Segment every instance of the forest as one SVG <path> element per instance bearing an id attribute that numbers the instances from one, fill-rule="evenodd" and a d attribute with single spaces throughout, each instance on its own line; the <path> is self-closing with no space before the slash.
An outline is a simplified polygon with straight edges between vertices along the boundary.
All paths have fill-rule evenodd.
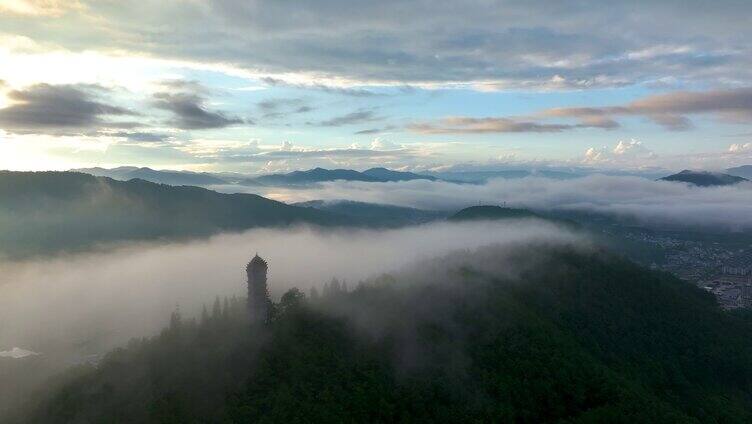
<path id="1" fill-rule="evenodd" d="M 488 248 L 463 252 L 422 263 L 409 270 L 380 276 L 349 287 L 336 280 L 305 292 L 292 288 L 274 303 L 272 319 L 268 324 L 249 323 L 245 298 L 214 299 L 198 317 L 186 317 L 175 309 L 161 334 L 136 340 L 107 354 L 99 364 L 75 367 L 51 381 L 10 422 L 56 423 L 141 422 L 167 423 L 314 422 L 473 422 L 563 423 L 704 422 L 744 423 L 752 421 L 752 339 L 752 316 L 721 311 L 710 295 L 666 273 L 651 271 L 598 249 L 531 244 L 512 249 Z"/>

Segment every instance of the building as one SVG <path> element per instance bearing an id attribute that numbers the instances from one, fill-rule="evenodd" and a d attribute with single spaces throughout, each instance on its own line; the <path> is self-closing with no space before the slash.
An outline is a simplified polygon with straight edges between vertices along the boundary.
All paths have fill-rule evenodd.
<path id="1" fill-rule="evenodd" d="M 248 264 L 246 268 L 248 291 L 248 299 L 247 299 L 250 318 L 252 323 L 269 323 L 271 312 L 271 302 L 269 296 L 267 284 L 267 278 L 268 266 L 266 261 L 256 254 Z"/>
<path id="2" fill-rule="evenodd" d="M 737 256 L 730 259 L 726 261 L 722 267 L 722 272 L 727 275 L 742 276 L 747 276 L 752 275 L 752 267 L 750 259 L 748 256 Z"/>

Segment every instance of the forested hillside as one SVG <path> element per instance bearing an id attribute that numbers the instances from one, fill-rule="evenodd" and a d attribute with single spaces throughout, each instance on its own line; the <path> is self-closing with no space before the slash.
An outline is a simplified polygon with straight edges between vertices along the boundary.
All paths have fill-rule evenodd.
<path id="1" fill-rule="evenodd" d="M 201 318 L 187 319 L 174 313 L 168 328 L 152 339 L 138 340 L 109 354 L 98 368 L 79 368 L 53 385 L 41 404 L 34 407 L 31 422 L 166 422 L 177 423 L 202 422 L 482 422 L 563 423 L 708 422 L 743 423 L 752 421 L 752 322 L 748 316 L 726 314 L 717 307 L 711 296 L 669 275 L 653 272 L 600 252 L 534 245 L 507 252 L 490 248 L 428 262 L 415 269 L 369 281 L 348 292 L 336 281 L 309 296 L 292 289 L 275 306 L 274 318 L 269 326 L 248 326 L 244 299 L 217 300 Z"/>
<path id="2" fill-rule="evenodd" d="M 320 224 L 348 224 L 348 218 L 309 208 L 299 208 L 251 194 L 224 194 L 197 187 L 163 185 L 140 180 L 121 181 L 79 173 L 65 172 L 0 172 L 0 256 L 24 256 L 53 252 L 65 249 L 72 250 L 107 242 L 164 238 L 177 238 L 208 235 L 225 230 L 239 230 L 260 226 L 275 226 L 300 222 Z"/>

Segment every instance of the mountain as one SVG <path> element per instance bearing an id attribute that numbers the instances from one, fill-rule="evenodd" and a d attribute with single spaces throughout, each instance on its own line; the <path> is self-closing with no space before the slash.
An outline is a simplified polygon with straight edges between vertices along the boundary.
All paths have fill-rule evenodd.
<path id="1" fill-rule="evenodd" d="M 25 422 L 390 422 L 649 423 L 752 423 L 752 315 L 722 312 L 711 295 L 665 273 L 653 272 L 600 251 L 532 244 L 511 249 L 485 249 L 448 256 L 398 274 L 380 277 L 347 292 L 335 280 L 319 295 L 308 297 L 294 288 L 274 304 L 274 315 L 268 326 L 249 326 L 245 299 L 234 299 L 197 321 L 173 314 L 169 327 L 152 339 L 135 339 L 126 347 L 113 351 L 96 367 L 81 367 L 44 387 Z"/>
<path id="2" fill-rule="evenodd" d="M 390 170 L 382 167 L 376 167 L 378 168 L 373 168 L 363 171 L 363 174 L 383 181 L 389 182 L 417 180 L 424 180 L 435 181 L 439 179 L 432 176 L 416 174 L 417 173 Z"/>
<path id="3" fill-rule="evenodd" d="M 273 174 L 261 176 L 252 180 L 263 185 L 303 185 L 322 182 L 341 180 L 352 181 L 377 182 L 381 180 L 353 170 L 340 169 L 328 170 L 321 167 L 305 171 L 295 171 L 285 174 Z"/>
<path id="4" fill-rule="evenodd" d="M 126 181 L 71 172 L 15 172 L 1 171 L 0 176 L 0 241 L 0 255 L 23 256 L 68 249 L 72 250 L 89 247 L 98 243 L 165 238 L 177 238 L 209 235 L 221 231 L 241 230 L 259 226 L 276 226 L 299 222 L 327 225 L 350 223 L 346 217 L 332 215 L 320 210 L 292 206 L 251 194 L 224 194 L 197 187 L 164 185 L 137 179 Z"/>
<path id="5" fill-rule="evenodd" d="M 355 222 L 365 226 L 388 227 L 395 227 L 419 224 L 443 218 L 447 215 L 437 211 L 429 211 L 391 205 L 378 204 L 343 200 L 329 201 L 316 200 L 292 204 L 295 206 L 315 208 L 329 213 L 348 217 Z"/>
<path id="6" fill-rule="evenodd" d="M 127 181 L 133 179 L 140 179 L 151 182 L 178 186 L 181 185 L 190 185 L 201 186 L 227 184 L 227 181 L 207 173 L 196 173 L 184 171 L 156 170 L 144 167 L 121 167 L 109 169 L 96 167 L 94 168 L 85 168 L 72 170 L 72 172 L 79 172 L 101 177 L 107 177 L 118 180 Z"/>
<path id="7" fill-rule="evenodd" d="M 741 166 L 727 169 L 725 172 L 733 176 L 741 177 L 752 180 L 752 165 L 745 165 Z"/>
<path id="8" fill-rule="evenodd" d="M 317 168 L 305 171 L 295 171 L 285 174 L 274 174 L 266 175 L 254 178 L 245 179 L 242 183 L 246 185 L 289 186 L 305 185 L 342 180 L 347 181 L 376 182 L 387 182 L 404 181 L 421 179 L 434 181 L 438 178 L 407 172 L 395 171 L 384 168 L 372 168 L 362 172 L 345 169 L 335 169 L 331 170 L 322 168 Z"/>
<path id="9" fill-rule="evenodd" d="M 702 187 L 731 185 L 746 181 L 750 181 L 745 178 L 722 173 L 716 173 L 704 171 L 698 171 L 684 170 L 676 174 L 661 178 L 658 180 L 682 182 Z"/>

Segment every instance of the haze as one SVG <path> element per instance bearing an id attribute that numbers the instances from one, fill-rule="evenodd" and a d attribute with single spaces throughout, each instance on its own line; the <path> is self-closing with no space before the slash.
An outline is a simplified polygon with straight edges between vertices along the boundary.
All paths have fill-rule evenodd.
<path id="1" fill-rule="evenodd" d="M 287 230 L 253 230 L 238 234 L 226 234 L 200 241 L 178 244 L 136 244 L 113 251 L 57 257 L 37 261 L 0 263 L 0 350 L 19 347 L 37 352 L 64 354 L 72 360 L 93 353 L 99 353 L 130 338 L 153 334 L 164 325 L 177 304 L 185 316 L 198 316 L 203 303 L 210 308 L 216 296 L 245 296 L 245 264 L 257 251 L 270 262 L 270 290 L 274 298 L 293 286 L 305 290 L 339 278 L 354 287 L 361 280 L 399 269 L 418 260 L 442 255 L 455 250 L 468 249 L 493 244 L 507 245 L 531 241 L 569 242 L 583 238 L 549 223 L 534 220 L 518 222 L 438 223 L 389 231 L 353 230 L 324 231 L 310 227 L 300 227 Z"/>

